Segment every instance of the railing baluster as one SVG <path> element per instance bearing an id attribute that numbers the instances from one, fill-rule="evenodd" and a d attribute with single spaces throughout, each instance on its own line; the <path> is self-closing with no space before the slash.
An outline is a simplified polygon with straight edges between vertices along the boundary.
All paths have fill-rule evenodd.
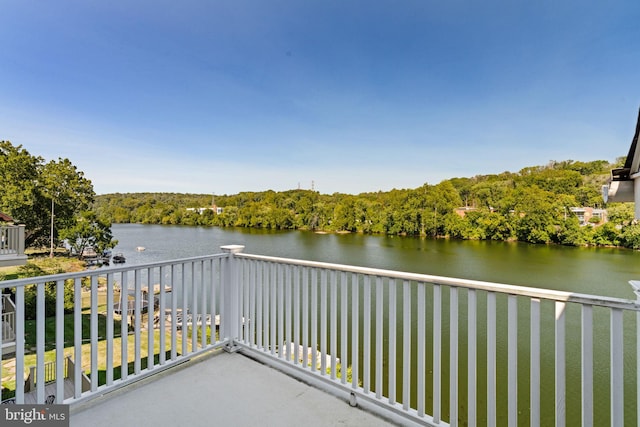
<path id="1" fill-rule="evenodd" d="M 496 426 L 497 422 L 496 405 L 497 398 L 496 387 L 496 294 L 490 291 L 487 295 L 487 422 L 488 426 Z"/>
<path id="2" fill-rule="evenodd" d="M 331 379 L 337 379 L 337 310 L 338 306 L 337 299 L 337 273 L 333 271 L 331 272 L 330 289 L 331 296 L 330 305 L 330 343 L 331 365 Z"/>
<path id="3" fill-rule="evenodd" d="M 302 347 L 302 367 L 307 369 L 308 365 L 309 329 L 309 269 L 306 267 L 302 267 Z"/>
<path id="4" fill-rule="evenodd" d="M 541 383 L 540 376 L 540 300 L 535 298 L 530 301 L 531 308 L 530 317 L 530 404 L 530 426 L 540 426 L 540 387 Z"/>
<path id="5" fill-rule="evenodd" d="M 301 356 L 300 351 L 300 341 L 301 337 L 300 328 L 300 315 L 301 311 L 300 304 L 300 268 L 296 266 L 293 270 L 293 294 L 294 302 L 293 300 L 294 323 L 294 336 L 293 340 L 294 352 L 294 364 L 297 365 L 299 364 Z"/>
<path id="6" fill-rule="evenodd" d="M 276 271 L 275 264 L 270 263 L 266 265 L 268 265 L 269 269 L 269 290 L 271 294 L 269 300 L 269 324 L 270 328 L 269 337 L 269 347 L 271 351 L 272 356 L 276 354 L 276 285 Z"/>
<path id="7" fill-rule="evenodd" d="M 556 427 L 564 427 L 566 419 L 566 369 L 565 340 L 565 317 L 566 303 L 556 301 L 555 306 L 555 395 L 555 402 Z"/>
<path id="8" fill-rule="evenodd" d="M 246 339 L 248 334 L 248 319 L 249 303 L 248 299 L 249 277 L 249 260 L 236 258 L 233 264 L 235 279 L 235 286 L 237 290 L 235 294 L 237 298 L 236 304 L 237 314 L 235 319 L 236 341 L 246 344 L 247 343 Z"/>
<path id="9" fill-rule="evenodd" d="M 218 292 L 220 292 L 221 268 L 221 258 L 214 261 L 212 259 L 211 268 L 210 307 L 211 315 L 211 343 L 218 343 L 220 340 L 219 332 L 220 330 L 220 320 L 218 304 Z"/>
<path id="10" fill-rule="evenodd" d="M 263 333 L 264 351 L 268 352 L 272 349 L 271 342 L 271 324 L 272 326 L 271 317 L 271 303 L 272 305 L 271 283 L 270 279 L 271 273 L 271 263 L 265 262 L 263 266 L 264 271 L 262 272 L 264 290 L 263 291 L 264 296 L 263 315 L 264 322 Z"/>
<path id="11" fill-rule="evenodd" d="M 242 259 L 235 260 L 237 270 L 238 302 L 238 317 L 235 321 L 238 333 L 237 340 L 245 344 L 247 343 L 248 331 L 244 326 L 248 315 L 247 313 L 248 309 L 248 283 L 245 282 L 247 278 L 247 271 L 250 261 Z"/>
<path id="12" fill-rule="evenodd" d="M 190 314 L 188 310 L 187 279 L 187 263 L 183 262 L 181 266 L 181 279 L 182 301 L 182 311 L 181 332 L 180 332 L 182 344 L 182 356 L 186 356 L 188 353 L 188 327 L 189 329 L 188 320 Z M 229 336 L 230 325 L 225 325 L 224 328 L 227 334 L 226 338 L 233 339 L 233 337 Z M 225 313 L 228 313 L 231 308 L 229 307 L 225 309 Z M 229 280 L 230 274 L 227 275 L 227 280 Z"/>
<path id="13" fill-rule="evenodd" d="M 458 422 L 458 289 L 455 287 L 450 287 L 450 373 L 450 422 L 449 420 L 451 426 L 457 426 Z"/>
<path id="14" fill-rule="evenodd" d="M 172 283 L 171 288 L 172 289 L 171 296 L 171 360 L 176 360 L 178 347 L 177 340 L 177 322 L 178 309 L 177 298 L 177 292 L 176 285 L 178 281 L 177 278 L 177 270 L 176 265 L 170 265 L 170 275 Z"/>
<path id="15" fill-rule="evenodd" d="M 159 292 L 158 301 L 159 309 L 158 307 L 159 347 L 159 365 L 161 366 L 166 363 L 166 288 L 167 285 L 165 276 L 166 274 L 166 266 L 161 266 L 159 270 Z"/>
<path id="16" fill-rule="evenodd" d="M 425 284 L 420 281 L 417 285 L 417 349 L 416 347 L 417 357 L 417 412 L 419 417 L 424 417 L 425 413 L 425 398 L 426 394 L 425 389 L 425 373 L 426 363 L 425 359 L 426 345 L 426 311 L 425 288 Z"/>
<path id="17" fill-rule="evenodd" d="M 371 358 L 371 280 L 371 276 L 367 275 L 364 278 L 363 290 L 364 304 L 363 346 L 363 385 L 364 393 L 368 394 L 370 390 Z"/>
<path id="18" fill-rule="evenodd" d="M 114 348 L 114 277 L 113 273 L 107 273 L 106 316 L 106 385 L 109 386 L 113 384 L 113 370 Z"/>
<path id="19" fill-rule="evenodd" d="M 311 343 L 310 347 L 311 355 L 311 370 L 314 371 L 318 369 L 317 351 L 318 341 L 318 334 L 317 330 L 318 324 L 318 302 L 317 279 L 317 272 L 314 268 L 311 272 Z"/>
<path id="20" fill-rule="evenodd" d="M 283 267 L 280 263 L 277 266 L 277 337 L 278 357 L 283 359 L 284 353 L 285 342 L 284 327 L 284 292 Z"/>
<path id="21" fill-rule="evenodd" d="M 277 294 L 276 275 L 276 266 L 272 263 L 269 264 L 270 276 L 270 338 L 271 342 L 270 344 L 271 356 L 276 354 L 276 299 Z"/>
<path id="22" fill-rule="evenodd" d="M 583 305 L 581 310 L 582 318 L 581 361 L 582 377 L 582 427 L 593 427 L 593 313 L 592 306 L 587 305 Z"/>
<path id="23" fill-rule="evenodd" d="M 321 364 L 320 373 L 322 376 L 326 375 L 327 365 L 326 361 L 327 355 L 327 274 L 326 269 L 320 269 L 320 275 L 321 279 L 320 284 L 320 349 L 321 355 L 320 366 Z"/>
<path id="24" fill-rule="evenodd" d="M 257 275 L 257 261 L 252 261 L 250 264 L 250 271 L 249 308 L 249 314 L 248 318 L 245 322 L 249 321 L 248 328 L 249 332 L 248 341 L 250 347 L 257 347 L 256 336 L 256 316 L 257 308 L 256 310 L 257 300 L 256 291 L 257 285 L 256 281 Z"/>
<path id="25" fill-rule="evenodd" d="M 477 423 L 477 295 L 475 289 L 468 289 L 468 296 L 468 356 L 467 354 L 468 364 L 467 372 L 468 378 L 468 403 L 467 421 L 469 427 L 475 427 Z"/>
<path id="26" fill-rule="evenodd" d="M 197 340 L 199 315 L 198 308 L 198 291 L 196 287 L 196 279 L 195 262 L 189 262 L 191 277 L 190 276 L 191 299 L 190 303 L 191 309 L 191 324 L 190 328 L 191 332 L 191 353 L 196 352 L 197 348 L 198 338 Z M 237 338 L 241 339 L 241 334 L 238 334 Z M 237 312 L 243 314 L 241 309 Z M 239 284 L 244 283 L 240 279 Z M 239 268 L 239 275 L 242 270 Z M 242 300 L 240 297 L 240 305 Z M 238 294 L 242 296 L 242 293 Z M 237 330 L 241 332 L 241 329 Z"/>
<path id="27" fill-rule="evenodd" d="M 79 398 L 82 392 L 82 302 L 81 279 L 77 277 L 74 281 L 74 363 L 74 372 L 73 376 L 74 380 L 74 397 Z"/>
<path id="28" fill-rule="evenodd" d="M 154 353 L 155 344 L 154 341 L 154 325 L 155 305 L 154 284 L 152 281 L 152 268 L 147 268 L 147 284 L 148 288 L 147 315 L 148 342 L 147 359 L 147 369 L 153 369 L 155 364 Z"/>
<path id="29" fill-rule="evenodd" d="M 256 340 L 258 349 L 264 349 L 265 345 L 263 339 L 263 311 L 264 301 L 263 290 L 264 286 L 263 271 L 263 264 L 257 261 L 256 282 L 256 309 L 257 335 Z"/>
<path id="30" fill-rule="evenodd" d="M 624 361 L 623 314 L 622 309 L 611 309 L 610 332 L 611 336 L 610 345 L 611 386 L 611 426 L 620 426 L 624 425 Z"/>
<path id="31" fill-rule="evenodd" d="M 382 277 L 378 276 L 376 278 L 376 364 L 375 375 L 376 381 L 375 386 L 376 396 L 377 400 L 382 398 L 383 380 L 383 343 L 384 339 L 383 320 L 383 304 L 384 300 L 383 289 L 383 281 Z"/>
<path id="32" fill-rule="evenodd" d="M 20 404 L 24 403 L 24 382 L 23 378 L 24 368 L 24 352 L 25 332 L 24 328 L 25 324 L 25 310 L 24 301 L 25 303 L 24 292 L 25 288 L 19 285 L 16 289 L 16 317 L 15 321 L 16 331 L 16 357 L 15 361 L 16 365 L 16 384 L 15 395 L 16 403 Z"/>
<path id="33" fill-rule="evenodd" d="M 351 310 L 352 328 L 351 334 L 352 358 L 352 389 L 358 389 L 359 385 L 359 279 L 358 275 L 354 273 L 352 276 L 352 280 L 351 284 L 352 288 L 352 306 Z"/>
<path id="34" fill-rule="evenodd" d="M 441 285 L 434 285 L 433 288 L 433 415 L 434 423 L 439 423 L 441 419 L 441 395 L 442 387 L 441 382 L 442 360 L 442 317 L 441 310 L 442 304 L 441 289 Z"/>
<path id="35" fill-rule="evenodd" d="M 128 376 L 128 331 L 129 311 L 128 288 L 128 272 L 121 272 L 120 299 L 121 323 L 121 379 L 126 380 Z M 75 364 L 77 367 L 78 363 L 76 358 Z"/>
<path id="36" fill-rule="evenodd" d="M 518 336 L 518 314 L 517 297 L 509 294 L 508 299 L 508 397 L 508 419 L 509 427 L 516 427 L 518 422 L 518 388 L 517 384 L 518 374 L 518 344 L 517 340 Z"/>
<path id="37" fill-rule="evenodd" d="M 402 308 L 403 314 L 403 395 L 402 399 L 403 403 L 403 410 L 408 411 L 410 407 L 411 374 L 411 293 L 410 282 L 406 279 L 403 283 L 403 304 Z"/>
<path id="38" fill-rule="evenodd" d="M 207 335 L 207 328 L 210 324 L 212 329 L 214 319 L 208 315 L 208 296 L 209 282 L 210 275 L 207 270 L 207 265 L 204 260 L 199 260 L 197 268 L 199 272 L 198 280 L 196 284 L 197 299 L 199 307 L 198 309 L 200 320 L 198 324 L 198 329 L 197 333 L 199 336 L 198 346 L 201 351 L 208 346 Z"/>
<path id="39" fill-rule="evenodd" d="M 388 358 L 389 360 L 389 374 L 388 385 L 389 403 L 394 406 L 396 402 L 396 394 L 397 383 L 396 379 L 397 359 L 397 297 L 396 280 L 390 278 L 388 288 L 389 326 L 388 324 L 389 336 Z"/>
<path id="40" fill-rule="evenodd" d="M 134 349 L 134 374 L 139 376 L 141 369 L 141 318 L 142 312 L 141 289 L 141 270 L 137 268 L 134 272 Z"/>
<path id="41" fill-rule="evenodd" d="M 214 317 L 209 315 L 207 308 L 207 290 L 210 289 L 209 282 L 210 278 L 210 274 L 207 274 L 207 265 L 204 260 L 200 260 L 200 267 L 201 275 L 199 291 L 201 298 L 201 313 L 202 317 L 201 328 L 201 337 L 200 344 L 202 349 L 206 348 L 209 344 L 207 338 L 207 326 L 210 330 L 210 334 L 213 334 L 215 326 L 215 321 Z"/>
<path id="42" fill-rule="evenodd" d="M 341 272 L 340 277 L 341 305 L 340 315 L 341 321 L 340 335 L 341 357 L 341 383 L 346 385 L 347 379 L 348 362 L 347 358 L 348 350 L 348 293 L 347 272 Z"/>
<path id="43" fill-rule="evenodd" d="M 91 381 L 91 391 L 96 392 L 98 385 L 98 358 L 99 354 L 98 345 L 98 295 L 97 290 L 98 286 L 97 275 L 92 275 L 90 282 L 90 337 L 91 359 L 91 377 L 94 381 Z"/>
<path id="44" fill-rule="evenodd" d="M 65 378 L 64 365 L 64 311 L 64 290 L 65 280 L 58 280 L 56 283 L 56 317 L 55 315 L 56 329 L 55 337 L 56 345 L 56 403 L 61 404 L 65 398 L 64 391 L 64 382 Z"/>
<path id="45" fill-rule="evenodd" d="M 44 393 L 45 379 L 45 364 L 44 357 L 45 335 L 45 297 L 44 293 L 45 283 L 37 283 L 36 286 L 37 299 L 36 306 L 36 351 L 37 355 L 36 382 L 36 395 L 37 403 L 44 403 L 45 397 Z"/>
<path id="46" fill-rule="evenodd" d="M 286 348 L 285 346 L 287 360 L 292 363 L 292 353 L 296 353 L 293 348 L 292 329 L 292 295 L 291 272 L 291 266 L 287 265 L 284 270 L 285 275 L 284 279 L 285 283 L 285 326 Z"/>

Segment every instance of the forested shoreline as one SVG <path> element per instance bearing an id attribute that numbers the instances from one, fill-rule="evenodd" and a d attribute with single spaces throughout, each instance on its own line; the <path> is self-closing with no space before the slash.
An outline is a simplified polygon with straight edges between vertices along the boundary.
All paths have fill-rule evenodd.
<path id="1" fill-rule="evenodd" d="M 120 193 L 100 195 L 95 198 L 94 209 L 100 217 L 114 223 L 129 223 L 243 227 L 289 230 L 302 230 L 441 237 L 460 239 L 519 241 L 534 243 L 553 243 L 578 246 L 620 246 L 640 249 L 640 227 L 633 220 L 633 205 L 628 203 L 603 204 L 601 189 L 609 177 L 610 170 L 623 162 L 624 157 L 613 163 L 602 160 L 587 162 L 571 161 L 553 161 L 544 166 L 527 167 L 518 172 L 449 179 L 434 185 L 425 184 L 415 189 L 399 189 L 354 195 L 338 193 L 329 195 L 310 190 L 243 192 L 233 195 L 156 193 Z M 571 207 L 607 208 L 609 221 L 581 226 Z M 212 207 L 223 209 L 219 214 L 210 208 L 198 212 L 197 208 Z"/>

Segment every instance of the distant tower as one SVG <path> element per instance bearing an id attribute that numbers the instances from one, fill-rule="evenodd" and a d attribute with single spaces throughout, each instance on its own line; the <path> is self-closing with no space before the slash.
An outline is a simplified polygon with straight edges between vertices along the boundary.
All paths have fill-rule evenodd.
<path id="1" fill-rule="evenodd" d="M 315 183 L 312 179 L 312 183 L 311 190 L 314 191 L 315 191 Z"/>

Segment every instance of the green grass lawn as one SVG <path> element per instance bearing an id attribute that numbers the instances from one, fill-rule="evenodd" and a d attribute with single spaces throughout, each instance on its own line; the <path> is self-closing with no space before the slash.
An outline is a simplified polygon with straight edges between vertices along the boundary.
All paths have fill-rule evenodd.
<path id="1" fill-rule="evenodd" d="M 103 291 L 98 293 L 98 335 L 96 348 L 98 356 L 98 385 L 106 384 L 107 356 L 106 328 L 107 324 L 106 309 L 106 295 Z M 83 292 L 82 299 L 82 326 L 81 365 L 84 373 L 90 376 L 91 372 L 91 322 L 90 305 L 90 292 Z M 37 330 L 36 320 L 25 321 L 25 340 L 24 379 L 28 376 L 29 367 L 37 365 L 37 359 L 36 350 Z M 114 336 L 112 362 L 114 379 L 120 378 L 122 362 L 121 352 L 122 336 L 120 316 L 114 314 L 113 330 Z M 45 363 L 55 361 L 56 317 L 50 317 L 45 320 L 45 346 L 44 359 Z M 15 358 L 2 360 L 3 365 L 2 374 L 3 399 L 14 397 L 16 376 L 11 366 L 15 362 Z M 75 360 L 75 339 L 74 314 L 66 314 L 64 318 L 64 331 L 65 355 L 71 355 Z M 170 355 L 171 337 L 169 328 L 167 328 L 165 349 L 160 349 L 160 331 L 153 329 L 154 347 L 151 351 L 156 364 L 159 360 L 159 356 L 162 351 L 166 352 L 168 361 Z M 130 325 L 127 336 L 127 359 L 126 363 L 130 374 L 134 373 L 135 355 L 135 336 Z M 141 333 L 140 347 L 141 359 L 141 369 L 146 369 L 149 354 L 148 341 L 148 331 L 144 329 Z M 176 340 L 177 355 L 182 353 L 182 334 L 179 330 Z M 191 327 L 185 331 L 187 338 L 187 348 L 191 351 Z M 140 322 L 146 326 L 148 321 L 145 313 Z M 200 342 L 201 329 L 197 327 L 198 343 Z M 211 329 L 207 326 L 206 333 L 208 339 L 211 334 Z M 113 299 L 117 301 L 117 291 Z"/>
<path id="2" fill-rule="evenodd" d="M 36 331 L 37 326 L 35 320 L 29 320 L 25 322 L 25 353 L 28 354 L 35 352 L 37 336 Z M 55 349 L 56 329 L 55 318 L 52 317 L 45 320 L 45 350 Z M 74 314 L 68 314 L 64 316 L 64 340 L 65 346 L 74 344 L 75 336 Z M 85 311 L 82 315 L 82 341 L 91 339 L 91 315 Z M 106 330 L 107 318 L 105 314 L 97 314 L 98 326 L 98 333 L 100 339 L 104 339 L 106 335 Z M 114 321 L 114 336 L 119 336 L 121 332 L 121 321 Z"/>
<path id="3" fill-rule="evenodd" d="M 107 375 L 107 342 L 104 338 L 97 342 L 98 364 L 98 385 L 105 384 Z M 114 379 L 119 379 L 121 375 L 122 357 L 122 336 L 114 337 L 112 360 Z M 6 366 L 15 359 L 3 360 L 3 399 L 12 397 L 15 392 L 15 375 L 8 376 Z M 128 373 L 133 375 L 135 360 L 135 335 L 131 332 L 127 337 L 127 359 Z M 83 372 L 90 377 L 91 371 L 91 342 L 81 345 L 81 363 Z M 147 331 L 142 331 L 140 341 L 141 369 L 145 369 L 148 362 L 149 351 Z M 160 330 L 153 330 L 154 341 L 153 354 L 155 363 L 159 363 L 160 347 Z M 28 367 L 37 365 L 37 354 L 25 355 L 24 362 L 25 369 L 24 378 L 28 376 Z M 55 348 L 44 352 L 45 363 L 55 361 L 56 353 Z M 171 336 L 169 331 L 166 335 L 165 353 L 168 361 L 170 355 Z M 182 337 L 178 334 L 176 342 L 177 355 L 181 355 L 182 345 Z M 65 347 L 65 355 L 71 355 L 73 360 L 75 356 L 75 346 Z M 188 349 L 192 348 L 189 340 Z"/>

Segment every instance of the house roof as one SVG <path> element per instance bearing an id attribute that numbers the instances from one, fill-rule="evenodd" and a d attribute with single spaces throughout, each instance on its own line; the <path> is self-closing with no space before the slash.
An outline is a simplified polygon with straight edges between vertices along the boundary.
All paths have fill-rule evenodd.
<path id="1" fill-rule="evenodd" d="M 12 222 L 15 220 L 9 216 L 1 212 L 0 213 L 0 221 L 7 222 Z"/>
<path id="2" fill-rule="evenodd" d="M 630 175 L 637 173 L 640 168 L 640 152 L 638 149 L 638 143 L 640 136 L 640 111 L 639 109 L 638 119 L 634 136 L 623 168 L 612 169 L 612 178 L 615 180 L 631 180 Z"/>

